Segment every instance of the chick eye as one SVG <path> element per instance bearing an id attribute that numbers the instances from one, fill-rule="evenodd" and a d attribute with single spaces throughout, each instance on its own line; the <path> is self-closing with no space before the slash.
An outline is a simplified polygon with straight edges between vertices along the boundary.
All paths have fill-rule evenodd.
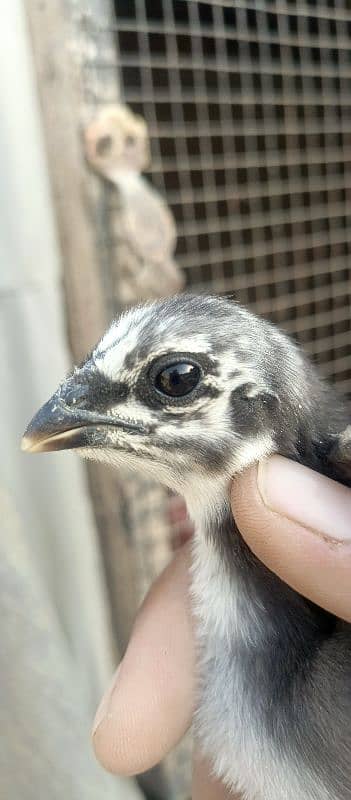
<path id="1" fill-rule="evenodd" d="M 197 385 L 201 377 L 201 371 L 198 365 L 185 362 L 179 362 L 168 366 L 163 369 L 156 375 L 154 383 L 157 390 L 163 394 L 172 397 L 182 397 L 190 393 Z"/>

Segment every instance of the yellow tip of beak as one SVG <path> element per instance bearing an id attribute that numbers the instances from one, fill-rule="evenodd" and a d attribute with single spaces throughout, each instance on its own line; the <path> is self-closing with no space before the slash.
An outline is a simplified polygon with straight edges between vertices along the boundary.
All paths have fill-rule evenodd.
<path id="1" fill-rule="evenodd" d="M 33 453 L 42 452 L 48 449 L 46 445 L 47 445 L 47 439 L 37 440 L 28 436 L 24 436 L 21 441 L 21 450 L 24 452 Z"/>
<path id="2" fill-rule="evenodd" d="M 25 435 L 21 441 L 21 450 L 25 452 L 35 453 L 54 452 L 61 450 L 72 449 L 73 444 L 72 444 L 74 435 L 81 431 L 81 428 L 77 428 L 73 429 L 69 429 L 60 433 L 53 434 L 45 437 Z"/>
<path id="3" fill-rule="evenodd" d="M 29 437 L 24 436 L 21 441 L 21 450 L 26 452 L 30 452 L 33 448 L 35 446 L 33 440 Z"/>

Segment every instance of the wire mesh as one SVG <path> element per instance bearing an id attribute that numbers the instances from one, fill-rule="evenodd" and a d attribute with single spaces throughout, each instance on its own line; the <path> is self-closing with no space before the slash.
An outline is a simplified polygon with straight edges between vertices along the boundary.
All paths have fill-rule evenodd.
<path id="1" fill-rule="evenodd" d="M 347 0 L 288 0 L 253 2 L 197 2 L 193 0 L 115 0 L 116 23 L 114 32 L 123 99 L 146 118 L 150 128 L 153 157 L 150 178 L 164 194 L 175 215 L 178 228 L 177 257 L 185 271 L 188 285 L 196 289 L 235 294 L 241 302 L 281 325 L 307 348 L 329 378 L 346 391 L 351 391 L 350 335 L 351 137 L 351 3 Z"/>

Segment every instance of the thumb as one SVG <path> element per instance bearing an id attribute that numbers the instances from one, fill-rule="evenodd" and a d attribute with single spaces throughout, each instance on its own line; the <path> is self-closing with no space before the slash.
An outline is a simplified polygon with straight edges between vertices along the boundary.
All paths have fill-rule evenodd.
<path id="1" fill-rule="evenodd" d="M 344 619 L 351 621 L 351 490 L 301 465 L 278 456 L 273 456 L 234 479 L 231 496 L 233 512 L 239 529 L 250 548 L 263 563 L 294 589 L 317 604 Z"/>

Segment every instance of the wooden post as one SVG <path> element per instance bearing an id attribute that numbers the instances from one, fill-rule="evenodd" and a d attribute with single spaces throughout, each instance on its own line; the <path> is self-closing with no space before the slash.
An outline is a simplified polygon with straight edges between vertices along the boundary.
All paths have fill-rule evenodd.
<path id="1" fill-rule="evenodd" d="M 112 311 L 106 299 L 110 295 L 108 283 L 109 277 L 107 219 L 106 209 L 109 187 L 90 171 L 85 162 L 82 140 L 82 129 L 98 100 L 117 101 L 119 93 L 116 69 L 89 75 L 89 93 L 84 78 L 85 63 L 101 44 L 98 28 L 106 29 L 111 18 L 111 8 L 108 0 L 81 4 L 59 0 L 25 0 L 38 82 L 38 90 L 53 200 L 61 249 L 63 276 L 67 308 L 67 330 L 74 361 L 79 362 L 105 330 Z M 135 589 L 137 582 L 137 568 L 131 532 L 127 530 L 123 484 L 118 475 L 101 465 L 88 463 L 87 468 L 90 488 L 101 541 L 109 591 L 113 628 L 122 651 L 126 643 L 138 601 Z M 111 52 L 112 44 L 109 33 L 104 33 L 104 54 Z M 93 18 L 89 10 L 89 4 L 93 9 Z"/>

